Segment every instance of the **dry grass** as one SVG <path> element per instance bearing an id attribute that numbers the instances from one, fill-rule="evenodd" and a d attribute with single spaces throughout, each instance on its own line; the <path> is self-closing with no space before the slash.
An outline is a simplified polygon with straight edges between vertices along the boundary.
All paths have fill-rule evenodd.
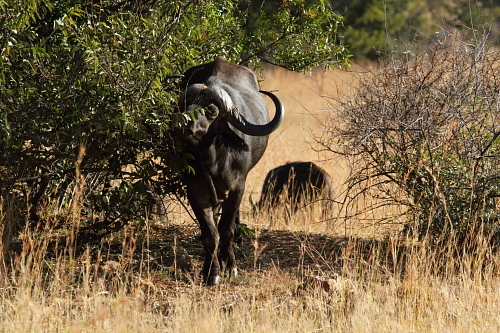
<path id="1" fill-rule="evenodd" d="M 295 73 L 279 69 L 264 71 L 265 81 L 261 83 L 261 89 L 275 91 L 285 106 L 285 119 L 281 128 L 270 136 L 270 142 L 261 162 L 250 172 L 247 182 L 247 191 L 248 195 L 252 194 L 258 197 L 265 177 L 268 171 L 287 162 L 300 161 L 315 161 L 321 167 L 328 171 L 339 185 L 343 182 L 348 171 L 340 162 L 330 160 L 331 157 L 317 152 L 310 148 L 315 147 L 314 135 L 320 129 L 329 105 L 321 96 L 336 96 L 347 91 L 355 81 L 353 73 L 347 73 L 342 71 L 324 72 L 318 69 L 312 75 Z"/>
<path id="2" fill-rule="evenodd" d="M 6 261 L 0 282 L 0 332 L 309 332 L 500 332 L 500 279 L 498 275 L 499 256 L 486 246 L 460 258 L 447 258 L 445 249 L 437 249 L 392 236 L 377 240 L 367 236 L 378 236 L 383 232 L 376 227 L 346 225 L 336 220 L 324 221 L 316 209 L 304 210 L 289 219 L 279 210 L 254 217 L 250 215 L 250 204 L 245 200 L 243 209 L 246 222 L 257 230 L 257 238 L 236 251 L 242 274 L 213 288 L 201 287 L 198 276 L 202 251 L 197 239 L 198 232 L 188 216 L 179 210 L 168 227 L 152 220 L 143 230 L 127 229 L 100 245 L 87 248 L 75 246 L 70 235 L 58 235 L 50 228 L 22 232 L 17 255 Z M 288 114 L 282 130 L 272 136 L 268 151 L 248 179 L 246 196 L 258 201 L 263 180 L 268 170 L 289 161 L 313 160 L 331 174 L 340 191 L 348 171 L 342 161 L 333 161 L 310 148 L 314 141 L 310 135 L 321 128 L 322 110 L 328 107 L 319 95 L 345 93 L 357 74 L 338 72 L 309 76 L 281 71 L 266 72 L 263 89 L 276 90 L 286 106 Z M 16 207 L 5 201 L 0 203 L 0 220 L 5 230 L 15 218 Z"/>
<path id="3" fill-rule="evenodd" d="M 303 74 L 291 72 L 280 69 L 264 70 L 265 81 L 261 82 L 261 89 L 275 91 L 284 104 L 286 115 L 282 127 L 270 136 L 270 140 L 267 150 L 259 164 L 251 171 L 247 180 L 245 199 L 251 197 L 254 202 L 259 199 L 263 182 L 268 172 L 275 167 L 294 161 L 313 161 L 328 172 L 332 177 L 340 201 L 343 190 L 342 186 L 349 171 L 346 165 L 341 161 L 332 159 L 331 155 L 315 150 L 316 144 L 315 138 L 321 130 L 330 107 L 329 103 L 323 96 L 337 96 L 348 92 L 356 83 L 356 76 L 361 75 L 365 69 L 361 66 L 355 66 L 352 72 L 315 70 L 310 74 Z M 287 230 L 300 230 L 333 234 L 338 234 L 340 226 L 332 218 L 326 223 L 315 206 L 306 212 L 302 211 L 290 220 L 280 211 L 274 212 L 253 218 L 247 218 L 248 224 L 254 227 L 277 228 L 283 228 Z M 244 200 L 242 210 L 250 211 L 250 201 Z M 341 232 L 346 233 L 345 224 Z M 333 212 L 332 217 L 338 215 L 338 212 Z"/>

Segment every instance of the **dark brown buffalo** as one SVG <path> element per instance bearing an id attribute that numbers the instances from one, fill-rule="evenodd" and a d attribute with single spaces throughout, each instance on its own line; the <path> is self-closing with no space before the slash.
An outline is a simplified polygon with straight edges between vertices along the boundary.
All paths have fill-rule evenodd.
<path id="1" fill-rule="evenodd" d="M 261 197 L 257 205 L 258 209 L 276 207 L 280 204 L 283 203 L 290 207 L 292 212 L 296 212 L 297 209 L 306 204 L 313 201 L 320 200 L 325 201 L 323 206 L 327 209 L 331 209 L 334 198 L 333 182 L 329 174 L 324 170 L 312 162 L 293 162 L 278 167 L 268 172 L 263 185 Z"/>
<path id="2" fill-rule="evenodd" d="M 229 62 L 219 56 L 212 62 L 190 68 L 184 73 L 180 88 L 184 91 L 178 102 L 180 112 L 195 113 L 202 109 L 194 120 L 176 128 L 174 134 L 187 145 L 187 152 L 191 153 L 195 159 L 192 165 L 196 173 L 186 173 L 183 178 L 187 188 L 188 199 L 201 228 L 201 238 L 205 251 L 205 259 L 203 269 L 206 285 L 218 284 L 221 268 L 236 274 L 236 267 L 232 244 L 234 240 L 235 225 L 239 220 L 239 209 L 245 187 L 247 175 L 260 159 L 266 148 L 269 134 L 276 130 L 281 123 L 284 115 L 284 109 L 278 98 L 273 93 L 260 91 L 255 74 L 248 68 Z M 267 108 L 260 93 L 270 96 L 276 108 L 275 117 L 270 121 Z"/>

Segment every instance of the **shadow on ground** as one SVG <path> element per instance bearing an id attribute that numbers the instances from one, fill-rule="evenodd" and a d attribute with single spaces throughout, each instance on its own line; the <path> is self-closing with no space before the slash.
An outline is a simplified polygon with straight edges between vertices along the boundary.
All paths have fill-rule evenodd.
<path id="1" fill-rule="evenodd" d="M 261 271 L 271 268 L 276 268 L 299 274 L 319 274 L 324 275 L 341 274 L 343 269 L 355 267 L 360 270 L 367 266 L 371 268 L 380 268 L 381 272 L 393 271 L 401 266 L 405 251 L 394 251 L 394 247 L 385 240 L 380 240 L 337 237 L 301 232 L 294 232 L 278 230 L 262 230 L 252 239 L 246 238 L 242 246 L 235 249 L 239 269 L 245 271 Z M 152 225 L 147 242 L 143 237 L 136 242 L 147 246 L 148 265 L 154 269 L 170 272 L 178 277 L 183 275 L 188 276 L 187 281 L 196 282 L 196 276 L 200 272 L 204 254 L 199 237 L 198 227 L 194 225 L 172 225 L 168 226 Z M 144 249 L 137 248 L 135 257 L 141 256 L 144 260 Z"/>

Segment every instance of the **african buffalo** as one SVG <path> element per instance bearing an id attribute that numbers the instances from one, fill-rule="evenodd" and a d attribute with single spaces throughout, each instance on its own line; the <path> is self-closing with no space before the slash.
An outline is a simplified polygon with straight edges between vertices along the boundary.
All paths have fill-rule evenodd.
<path id="1" fill-rule="evenodd" d="M 257 205 L 258 209 L 275 207 L 284 202 L 290 205 L 291 211 L 295 212 L 299 208 L 301 203 L 305 204 L 312 201 L 319 200 L 324 200 L 324 209 L 331 210 L 334 197 L 333 182 L 329 174 L 324 170 L 312 162 L 293 162 L 278 167 L 268 172 L 263 185 L 261 197 Z"/>
<path id="2" fill-rule="evenodd" d="M 195 173 L 185 173 L 183 178 L 187 188 L 187 197 L 201 228 L 201 238 L 205 251 L 205 259 L 203 268 L 204 282 L 208 285 L 218 284 L 221 269 L 237 275 L 234 252 L 232 246 L 235 233 L 235 224 L 239 222 L 239 209 L 243 194 L 248 173 L 260 159 L 266 148 L 269 134 L 276 130 L 282 122 L 284 114 L 284 107 L 278 98 L 270 92 L 260 91 L 255 74 L 248 68 L 229 62 L 218 56 L 215 61 L 190 68 L 184 73 L 181 83 L 182 94 L 178 103 L 179 111 L 185 113 L 198 113 L 194 120 L 176 128 L 174 132 L 178 139 L 186 144 L 186 151 L 194 156 L 193 166 Z M 276 111 L 273 119 L 269 121 L 268 110 L 260 93 L 269 96 L 275 105 Z"/>

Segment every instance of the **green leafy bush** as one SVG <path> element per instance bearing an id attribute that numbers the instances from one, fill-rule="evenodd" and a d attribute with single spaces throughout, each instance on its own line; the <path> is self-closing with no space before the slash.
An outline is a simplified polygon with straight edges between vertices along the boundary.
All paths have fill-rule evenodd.
<path id="1" fill-rule="evenodd" d="M 152 203 L 169 194 L 183 195 L 183 190 L 178 175 L 189 170 L 190 155 L 183 153 L 183 145 L 170 136 L 169 127 L 180 118 L 174 113 L 177 94 L 177 81 L 169 76 L 221 55 L 232 61 L 246 63 L 263 59 L 287 67 L 304 69 L 324 60 L 346 62 L 346 55 L 333 29 L 342 19 L 329 11 L 320 0 L 306 6 L 306 1 L 290 1 L 272 18 L 263 12 L 259 16 L 261 31 L 249 37 L 242 28 L 248 21 L 248 13 L 234 1 L 195 0 L 191 1 L 94 1 L 72 0 L 66 1 L 36 0 L 0 3 L 0 186 L 3 196 L 17 197 L 24 209 L 21 213 L 27 221 L 40 221 L 42 208 L 53 206 L 52 211 L 64 221 L 79 215 L 77 224 L 102 235 L 127 223 L 143 219 Z M 308 59 L 313 44 L 322 52 L 320 57 Z M 302 10 L 298 16 L 290 16 L 291 7 Z M 302 24 L 302 34 L 297 24 Z"/>

